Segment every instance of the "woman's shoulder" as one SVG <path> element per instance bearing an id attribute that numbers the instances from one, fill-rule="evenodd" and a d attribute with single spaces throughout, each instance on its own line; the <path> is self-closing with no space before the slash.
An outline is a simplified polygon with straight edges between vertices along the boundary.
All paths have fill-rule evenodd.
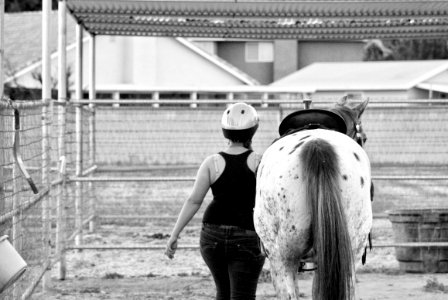
<path id="1" fill-rule="evenodd" d="M 215 182 L 220 175 L 223 171 L 225 166 L 225 161 L 223 157 L 218 153 L 217 153 L 210 155 L 205 158 L 202 164 L 203 169 L 207 169 L 210 177 L 210 181 L 211 183 Z"/>
<path id="2" fill-rule="evenodd" d="M 222 169 L 223 165 L 225 165 L 225 161 L 223 157 L 219 153 L 215 153 L 210 155 L 205 158 L 202 164 L 203 166 L 208 168 L 209 170 L 213 170 L 215 171 L 221 169 Z"/>
<path id="3" fill-rule="evenodd" d="M 207 164 L 208 165 L 213 164 L 217 161 L 223 160 L 224 162 L 224 159 L 222 155 L 219 154 L 221 153 L 215 153 L 208 156 L 204 159 L 203 164 Z"/>

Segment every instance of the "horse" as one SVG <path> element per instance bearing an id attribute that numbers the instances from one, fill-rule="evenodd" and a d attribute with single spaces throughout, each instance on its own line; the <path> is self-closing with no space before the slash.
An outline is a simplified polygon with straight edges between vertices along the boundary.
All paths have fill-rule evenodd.
<path id="1" fill-rule="evenodd" d="M 340 116 L 345 123 L 340 130 L 319 124 L 309 124 L 301 128 L 284 128 L 285 118 L 280 125 L 282 137 L 274 141 L 263 154 L 257 172 L 256 197 L 254 211 L 254 220 L 255 228 L 270 264 L 271 276 L 278 299 L 299 299 L 298 272 L 305 261 L 313 261 L 317 266 L 314 274 L 312 291 L 313 299 L 324 300 L 343 300 L 355 298 L 355 271 L 365 254 L 372 224 L 371 191 L 372 186 L 370 161 L 362 146 L 366 139 L 360 120 L 369 100 L 356 105 L 347 101 L 345 96 L 330 109 L 315 111 Z M 341 125 L 340 120 L 336 118 L 334 123 Z"/>

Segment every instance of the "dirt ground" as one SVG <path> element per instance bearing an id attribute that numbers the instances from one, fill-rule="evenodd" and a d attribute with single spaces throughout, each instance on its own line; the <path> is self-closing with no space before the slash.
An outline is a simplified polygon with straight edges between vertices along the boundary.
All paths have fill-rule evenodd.
<path id="1" fill-rule="evenodd" d="M 34 299 L 46 299 L 50 300 L 59 299 L 69 300 L 82 299 L 161 299 L 169 300 L 173 299 L 197 300 L 214 299 L 214 285 L 210 276 L 183 276 L 162 277 L 138 277 L 115 279 L 89 278 L 70 278 L 64 281 L 54 282 L 54 286 L 51 291 L 43 295 L 36 294 Z M 428 281 L 435 281 L 448 283 L 447 276 L 442 274 L 437 275 L 405 274 L 390 275 L 375 273 L 358 274 L 358 282 L 357 291 L 359 299 L 371 300 L 378 299 L 401 299 L 438 300 L 447 299 L 447 293 L 431 287 L 427 290 Z M 262 282 L 258 285 L 257 300 L 277 299 L 271 282 Z M 301 295 L 300 299 L 311 299 L 311 276 L 306 276 L 300 281 Z"/>
<path id="2" fill-rule="evenodd" d="M 107 299 L 178 299 L 191 300 L 214 299 L 214 283 L 197 249 L 179 249 L 174 259 L 170 260 L 164 256 L 162 249 L 125 251 L 121 250 L 85 250 L 81 252 L 72 250 L 67 253 L 68 274 L 64 281 L 57 280 L 58 272 L 57 265 L 52 271 L 52 287 L 45 293 L 37 291 L 32 299 L 42 300 Z M 367 255 L 367 264 L 357 271 L 357 295 L 359 299 L 369 300 L 380 299 L 426 299 L 437 300 L 448 299 L 448 274 L 414 274 L 401 271 L 395 257 L 394 248 L 375 248 Z M 157 227 L 153 225 L 144 227 L 107 225 L 103 225 L 99 232 L 85 236 L 84 242 L 90 245 L 116 245 L 123 244 L 164 246 L 166 242 L 166 226 Z M 269 262 L 267 262 L 259 283 L 256 299 L 276 299 L 269 273 Z M 374 243 L 390 239 L 389 220 L 376 220 L 374 226 L 377 233 Z M 312 272 L 300 274 L 301 299 L 311 299 Z M 187 228 L 180 245 L 193 245 L 198 242 L 195 234 L 199 228 L 199 224 L 193 224 Z"/>
<path id="3" fill-rule="evenodd" d="M 38 289 L 32 298 L 37 300 L 120 299 L 134 300 L 151 299 L 172 299 L 195 300 L 214 299 L 215 288 L 212 278 L 197 249 L 179 249 L 174 259 L 170 260 L 162 254 L 169 233 L 175 221 L 174 218 L 162 220 L 164 216 L 176 217 L 191 188 L 191 182 L 175 184 L 167 181 L 159 183 L 106 183 L 97 186 L 97 194 L 98 210 L 104 215 L 144 216 L 142 221 L 129 217 L 123 220 L 103 218 L 97 232 L 84 235 L 83 244 L 104 246 L 135 245 L 155 246 L 154 250 L 85 250 L 81 252 L 73 250 L 67 252 L 67 275 L 65 281 L 58 280 L 58 265 L 51 270 L 52 281 L 51 288 L 44 293 Z M 437 300 L 448 299 L 448 274 L 416 274 L 406 273 L 401 270 L 395 256 L 395 248 L 382 248 L 378 247 L 367 253 L 367 264 L 357 270 L 357 295 L 359 299 L 369 300 L 386 299 Z M 407 208 L 411 205 L 432 206 L 446 206 L 447 187 L 426 182 L 386 181 L 382 180 L 375 185 L 375 195 L 374 208 L 376 212 L 382 212 L 394 208 Z M 375 219 L 372 232 L 374 246 L 394 242 L 391 222 L 387 219 Z M 267 261 L 257 289 L 257 299 L 276 299 L 269 273 L 269 262 Z M 376 169 L 377 175 L 412 174 L 446 174 L 445 170 L 407 168 L 386 168 Z M 200 222 L 198 218 L 186 227 L 179 241 L 179 246 L 198 245 L 198 234 L 200 230 Z M 312 272 L 301 274 L 299 285 L 302 299 L 311 299 Z M 192 176 L 191 170 L 176 170 L 171 173 L 164 171 L 143 175 L 150 176 Z"/>

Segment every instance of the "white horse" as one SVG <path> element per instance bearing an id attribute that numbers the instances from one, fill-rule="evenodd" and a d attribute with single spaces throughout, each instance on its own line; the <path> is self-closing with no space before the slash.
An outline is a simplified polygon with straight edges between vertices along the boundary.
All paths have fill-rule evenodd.
<path id="1" fill-rule="evenodd" d="M 317 266 L 314 276 L 313 287 L 313 299 L 326 300 L 346 300 L 355 298 L 355 269 L 361 261 L 372 225 L 371 194 L 371 173 L 369 159 L 362 147 L 355 140 L 366 138 L 361 131 L 360 117 L 367 105 L 368 100 L 351 108 L 343 97 L 331 111 L 344 118 L 346 134 L 333 130 L 319 128 L 319 124 L 309 124 L 312 130 L 299 130 L 278 139 L 263 154 L 257 173 L 257 191 L 254 212 L 255 228 L 264 246 L 266 254 L 270 261 L 271 275 L 279 299 L 299 299 L 298 271 L 304 259 L 312 260 Z"/>

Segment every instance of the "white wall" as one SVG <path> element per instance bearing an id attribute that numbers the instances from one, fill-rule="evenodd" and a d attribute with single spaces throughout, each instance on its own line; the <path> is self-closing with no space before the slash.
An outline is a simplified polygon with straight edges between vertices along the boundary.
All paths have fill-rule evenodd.
<path id="1" fill-rule="evenodd" d="M 174 39 L 168 38 L 159 38 L 157 42 L 157 50 L 165 55 L 159 55 L 158 66 L 157 65 L 158 75 L 156 85 L 163 86 L 169 86 L 173 84 L 177 84 L 185 86 L 211 86 L 234 85 L 239 85 L 243 83 L 222 69 L 208 61 L 198 54 L 188 49 Z"/>
<path id="2" fill-rule="evenodd" d="M 132 75 L 132 83 L 139 85 L 151 83 L 156 81 L 158 73 L 157 70 L 157 56 L 158 52 L 157 45 L 157 38 L 149 37 L 136 37 L 132 39 L 133 48 L 132 51 L 132 62 L 133 66 Z"/>
<path id="3" fill-rule="evenodd" d="M 97 84 L 129 84 L 153 86 L 203 86 L 212 85 L 216 86 L 229 85 L 242 85 L 241 81 L 175 40 L 171 38 L 131 37 L 98 37 L 97 46 Z"/>
<path id="4" fill-rule="evenodd" d="M 96 80 L 97 84 L 116 84 L 123 83 L 124 79 L 124 74 L 127 74 L 123 69 L 125 60 L 123 59 L 124 51 L 124 40 L 122 37 L 108 36 L 98 36 L 96 43 Z"/>

